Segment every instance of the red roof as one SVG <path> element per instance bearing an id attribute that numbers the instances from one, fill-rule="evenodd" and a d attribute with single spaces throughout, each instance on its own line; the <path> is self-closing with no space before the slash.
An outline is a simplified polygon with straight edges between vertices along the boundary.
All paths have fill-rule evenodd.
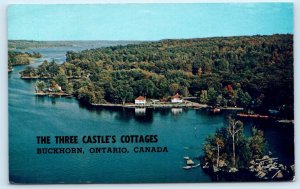
<path id="1" fill-rule="evenodd" d="M 172 99 L 178 98 L 179 100 L 180 96 L 177 92 L 173 97 L 172 95 Z"/>
<path id="2" fill-rule="evenodd" d="M 144 100 L 146 99 L 142 96 L 140 96 L 135 99 L 136 100 Z"/>

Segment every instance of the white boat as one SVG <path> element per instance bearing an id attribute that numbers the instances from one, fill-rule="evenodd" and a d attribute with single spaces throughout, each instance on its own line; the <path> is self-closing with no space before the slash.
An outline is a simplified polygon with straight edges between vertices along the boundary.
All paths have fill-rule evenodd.
<path id="1" fill-rule="evenodd" d="M 201 164 L 198 164 L 190 167 L 194 168 L 201 166 L 199 165 Z"/>
<path id="2" fill-rule="evenodd" d="M 192 168 L 192 166 L 186 166 L 182 167 L 182 168 L 187 170 Z"/>

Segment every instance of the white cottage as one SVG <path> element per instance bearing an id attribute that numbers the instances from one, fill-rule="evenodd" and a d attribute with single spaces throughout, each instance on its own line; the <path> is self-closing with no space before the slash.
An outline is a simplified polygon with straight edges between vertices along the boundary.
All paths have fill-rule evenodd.
<path id="1" fill-rule="evenodd" d="M 60 86 L 57 84 L 50 86 L 48 89 L 49 92 L 61 92 L 62 90 L 61 86 Z"/>
<path id="2" fill-rule="evenodd" d="M 181 97 L 177 92 L 175 95 L 171 97 L 171 102 L 174 103 L 182 103 L 183 101 Z"/>
<path id="3" fill-rule="evenodd" d="M 146 99 L 142 96 L 140 96 L 135 99 L 135 104 L 138 105 L 145 105 L 146 103 Z"/>

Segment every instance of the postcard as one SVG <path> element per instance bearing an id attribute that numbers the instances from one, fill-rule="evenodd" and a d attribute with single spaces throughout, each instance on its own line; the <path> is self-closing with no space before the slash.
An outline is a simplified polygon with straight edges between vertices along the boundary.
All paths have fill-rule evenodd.
<path id="1" fill-rule="evenodd" d="M 237 3 L 101 4 L 17 4 L 8 6 L 8 90 L 9 132 L 9 179 L 11 184 L 148 183 L 195 183 L 208 182 L 293 181 L 295 173 L 294 116 L 293 3 Z"/>

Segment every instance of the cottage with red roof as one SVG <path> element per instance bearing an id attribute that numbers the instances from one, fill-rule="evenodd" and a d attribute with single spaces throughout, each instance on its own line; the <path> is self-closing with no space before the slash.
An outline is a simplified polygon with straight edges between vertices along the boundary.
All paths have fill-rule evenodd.
<path id="1" fill-rule="evenodd" d="M 146 103 L 146 99 L 142 96 L 140 96 L 135 99 L 135 104 L 138 105 L 145 105 Z"/>
<path id="2" fill-rule="evenodd" d="M 171 97 L 171 102 L 174 103 L 182 103 L 183 101 L 181 97 L 177 92 L 175 95 Z"/>

